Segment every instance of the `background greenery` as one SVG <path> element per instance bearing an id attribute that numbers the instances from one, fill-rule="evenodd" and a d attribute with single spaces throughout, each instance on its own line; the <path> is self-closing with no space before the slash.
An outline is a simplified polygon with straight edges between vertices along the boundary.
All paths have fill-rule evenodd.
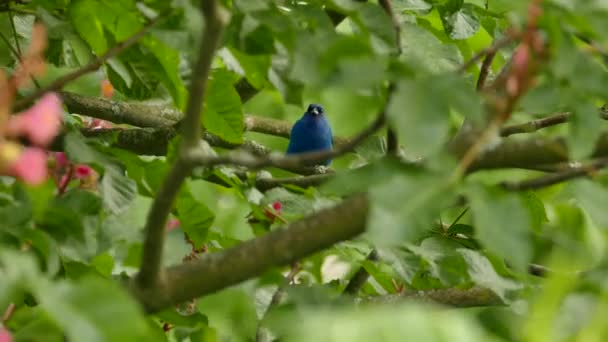
<path id="1" fill-rule="evenodd" d="M 523 123 L 559 112 L 570 112 L 567 124 L 484 142 L 479 161 L 465 177 L 454 177 L 462 153 L 455 142 L 465 119 L 482 127 L 494 115 L 490 105 L 501 89 L 475 92 L 481 62 L 459 72 L 462 65 L 484 49 L 507 36 L 509 29 L 524 30 L 532 2 L 515 0 L 391 0 L 394 19 L 385 10 L 386 1 L 316 0 L 301 1 L 223 0 L 231 17 L 214 58 L 203 113 L 203 129 L 235 148 L 253 141 L 280 152 L 286 150 L 287 138 L 246 129 L 245 117 L 268 117 L 293 123 L 310 103 L 322 103 L 336 136 L 347 137 L 358 133 L 384 109 L 401 145 L 401 158 L 382 158 L 387 149 L 383 132 L 333 162 L 328 182 L 310 187 L 286 185 L 268 190 L 256 190 L 256 177 L 286 177 L 294 174 L 277 168 L 234 176 L 235 167 L 198 168 L 179 190 L 171 215 L 181 226 L 166 233 L 163 266 L 177 265 L 187 256 L 195 258 L 219 252 L 335 205 L 349 196 L 365 192 L 369 198 L 369 214 L 365 216 L 366 233 L 302 258 L 294 284 L 284 287 L 283 301 L 268 308 L 272 296 L 283 283 L 290 266 L 267 268 L 241 283 L 199 298 L 188 308 L 171 306 L 145 314 L 140 300 L 124 283 L 140 269 L 147 212 L 175 156 L 177 139 L 170 140 L 167 156 L 118 144 L 116 131 L 98 138 L 84 137 L 82 117 L 70 114 L 98 116 L 135 130 L 124 117 L 98 114 L 90 103 L 76 113 L 68 105 L 60 147 L 72 161 L 91 165 L 101 176 L 95 191 L 81 189 L 75 184 L 59 197 L 52 180 L 34 188 L 3 176 L 0 191 L 0 312 L 14 303 L 14 312 L 2 323 L 16 341 L 124 341 L 145 339 L 151 341 L 260 341 L 279 337 L 288 341 L 448 340 L 453 341 L 525 340 L 534 341 L 603 341 L 608 335 L 604 319 L 608 310 L 607 269 L 608 188 L 606 174 L 596 168 L 582 170 L 586 177 L 527 191 L 508 191 L 501 182 L 515 182 L 570 170 L 608 155 L 602 142 L 605 123 L 597 112 L 608 96 L 608 75 L 604 64 L 608 54 L 608 6 L 602 1 L 547 0 L 539 3 L 543 12 L 537 24 L 548 53 L 536 72 L 534 83 L 517 104 L 505 125 Z M 152 18 L 162 17 L 140 41 L 105 62 L 102 68 L 66 84 L 64 91 L 97 98 L 101 80 L 109 79 L 115 90 L 113 101 L 169 106 L 185 111 L 200 39 L 206 25 L 196 1 L 33 0 L 29 1 L 0 1 L 0 63 L 10 75 L 19 61 L 11 48 L 28 46 L 34 20 L 42 21 L 48 29 L 48 73 L 38 81 L 43 89 L 59 77 L 79 69 L 146 26 Z M 517 37 L 498 51 L 489 69 L 489 83 L 506 66 L 519 42 Z M 370 276 L 355 295 L 342 293 L 354 274 L 361 269 Z M 280 219 L 264 214 L 268 204 L 281 202 Z M 380 260 L 365 259 L 374 248 Z M 184 232 L 192 240 L 198 252 L 184 239 Z M 397 86 L 389 101 L 389 83 Z M 21 97 L 35 89 L 21 89 Z"/>

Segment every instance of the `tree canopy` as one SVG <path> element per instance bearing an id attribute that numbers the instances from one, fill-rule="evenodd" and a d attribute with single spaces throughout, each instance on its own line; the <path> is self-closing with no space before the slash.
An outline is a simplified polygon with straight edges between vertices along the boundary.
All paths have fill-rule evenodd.
<path id="1" fill-rule="evenodd" d="M 608 131 L 603 128 L 608 118 L 608 7 L 604 1 L 532 0 L 172 0 L 0 0 L 0 309 L 0 341 L 446 341 L 599 341 L 607 339 L 608 279 L 608 189 Z M 285 155 L 291 128 L 312 102 L 322 105 L 334 135 L 332 150 Z"/>

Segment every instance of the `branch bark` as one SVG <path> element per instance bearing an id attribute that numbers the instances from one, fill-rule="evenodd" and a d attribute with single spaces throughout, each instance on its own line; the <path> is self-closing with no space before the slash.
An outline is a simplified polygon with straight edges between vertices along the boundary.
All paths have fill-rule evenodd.
<path id="1" fill-rule="evenodd" d="M 227 16 L 216 0 L 202 0 L 201 5 L 206 25 L 199 49 L 198 60 L 194 68 L 193 81 L 190 85 L 187 109 L 181 126 L 183 139 L 178 156 L 155 197 L 147 216 L 141 268 L 136 278 L 138 286 L 144 290 L 153 289 L 163 280 L 161 272 L 161 264 L 164 241 L 164 228 L 174 200 L 184 180 L 189 176 L 193 166 L 189 161 L 188 156 L 192 150 L 199 148 L 199 144 L 201 132 L 200 125 L 202 104 L 204 100 L 206 85 L 214 55 L 219 42 L 222 31 L 227 22 Z"/>
<path id="2" fill-rule="evenodd" d="M 463 289 L 453 288 L 429 290 L 417 291 L 406 291 L 401 294 L 395 294 L 368 298 L 367 302 L 372 303 L 393 304 L 401 302 L 405 300 L 419 300 L 425 302 L 429 302 L 458 307 L 496 306 L 505 304 L 494 292 L 488 289 L 479 287 L 473 287 L 469 289 Z"/>
<path id="3" fill-rule="evenodd" d="M 256 276 L 273 266 L 284 266 L 318 251 L 325 249 L 338 242 L 350 239 L 362 233 L 365 229 L 369 206 L 367 195 L 361 194 L 348 199 L 334 207 L 322 210 L 309 216 L 302 220 L 289 224 L 286 228 L 275 230 L 265 235 L 219 252 L 203 254 L 197 261 L 168 268 L 165 272 L 166 281 L 151 289 L 143 290 L 136 286 L 131 286 L 131 290 L 148 312 L 155 312 L 189 299 L 206 295 Z"/>

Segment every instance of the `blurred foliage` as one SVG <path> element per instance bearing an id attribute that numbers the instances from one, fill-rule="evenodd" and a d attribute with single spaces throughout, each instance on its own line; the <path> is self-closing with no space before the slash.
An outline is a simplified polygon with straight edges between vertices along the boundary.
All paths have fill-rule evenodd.
<path id="1" fill-rule="evenodd" d="M 254 188 L 255 173 L 239 179 L 229 169 L 197 170 L 180 192 L 170 217 L 179 219 L 180 228 L 167 232 L 164 265 L 178 264 L 197 247 L 213 253 L 277 228 L 281 223 L 265 214 L 269 204 L 282 202 L 281 216 L 290 223 L 356 192 L 368 191 L 372 199 L 367 234 L 302 260 L 296 286 L 289 287 L 284 302 L 265 313 L 285 269 L 273 269 L 254 280 L 200 299 L 189 314 L 171 309 L 148 316 L 119 284 L 140 266 L 144 223 L 148 209 L 169 167 L 166 157 L 139 156 L 112 147 L 109 140 L 84 138 L 79 132 L 80 120 L 69 120 L 64 146 L 70 160 L 91 165 L 101 175 L 96 191 L 71 187 L 59 197 L 52 180 L 34 189 L 3 176 L 0 190 L 0 312 L 14 302 L 16 309 L 5 325 L 19 341 L 115 341 L 254 341 L 260 321 L 267 334 L 285 341 L 520 341 L 598 341 L 608 339 L 605 317 L 608 310 L 608 210 L 608 182 L 605 174 L 537 191 L 509 194 L 496 185 L 500 180 L 519 180 L 539 174 L 534 171 L 511 170 L 479 171 L 460 182 L 452 182 L 456 162 L 443 148 L 464 120 L 484 121 L 483 97 L 474 91 L 479 68 L 476 64 L 463 74 L 455 71 L 474 54 L 504 36 L 510 26 L 524 27 L 529 0 L 392 0 L 392 5 L 400 27 L 400 55 L 396 54 L 394 25 L 377 1 L 331 0 L 224 0 L 232 15 L 213 65 L 202 124 L 210 132 L 233 144 L 250 138 L 283 152 L 287 140 L 244 131 L 244 113 L 295 121 L 309 102 L 322 103 L 337 136 L 353 135 L 376 116 L 387 102 L 389 81 L 397 84 L 386 113 L 408 158 L 425 157 L 425 166 L 410 166 L 378 158 L 386 149 L 379 137 L 333 163 L 338 176 L 318 188 L 279 188 L 263 193 Z M 0 63 L 10 74 L 18 61 L 11 48 L 26 48 L 35 18 L 46 24 L 49 32 L 47 77 L 38 80 L 41 86 L 84 65 L 142 28 L 155 16 L 163 16 L 143 39 L 106 63 L 101 70 L 69 83 L 66 90 L 97 97 L 101 79 L 109 79 L 116 91 L 114 99 L 171 104 L 183 110 L 204 21 L 192 1 L 34 0 L 9 4 L 13 10 L 0 12 Z M 551 53 L 533 87 L 520 102 L 509 123 L 523 122 L 562 110 L 574 113 L 570 124 L 537 132 L 539 136 L 565 134 L 573 160 L 588 159 L 603 126 L 596 109 L 608 99 L 607 47 L 608 43 L 608 8 L 604 1 L 544 0 L 540 27 Z M 450 310 L 426 303 L 366 304 L 367 298 L 412 291 L 453 288 L 466 289 L 475 286 L 488 288 L 504 302 L 503 306 Z M 354 301 L 340 294 L 359 266 L 372 275 Z M 500 51 L 489 69 L 492 80 L 511 56 L 513 44 Z M 257 93 L 243 104 L 235 85 L 246 80 Z M 530 263 L 546 265 L 551 271 L 545 279 L 527 274 Z M 210 172 L 228 182 L 227 188 L 203 180 Z M 381 262 L 364 260 L 373 247 L 378 249 Z M 271 169 L 275 178 L 287 172 Z M 331 20 L 337 16 L 345 18 L 336 25 Z"/>

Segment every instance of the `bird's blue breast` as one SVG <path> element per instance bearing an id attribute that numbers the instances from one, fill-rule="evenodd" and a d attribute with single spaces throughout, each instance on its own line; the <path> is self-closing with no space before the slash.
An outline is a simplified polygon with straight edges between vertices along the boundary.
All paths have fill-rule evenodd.
<path id="1" fill-rule="evenodd" d="M 288 145 L 287 154 L 293 154 L 317 151 L 324 151 L 332 149 L 332 132 L 329 124 L 324 115 L 314 115 L 307 113 L 295 123 L 291 131 L 289 146 Z M 328 160 L 321 164 L 325 165 L 329 165 L 332 160 Z"/>

